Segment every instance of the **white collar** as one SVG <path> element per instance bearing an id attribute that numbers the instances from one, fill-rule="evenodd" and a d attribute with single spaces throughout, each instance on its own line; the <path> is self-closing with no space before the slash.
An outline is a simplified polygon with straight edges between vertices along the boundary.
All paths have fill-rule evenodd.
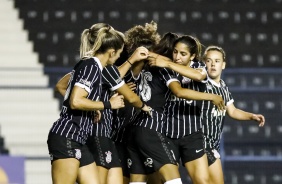
<path id="1" fill-rule="evenodd" d="M 98 59 L 100 58 L 94 57 L 93 56 L 94 59 L 97 63 L 101 71 L 103 70 L 103 67 L 100 60 Z"/>
<path id="2" fill-rule="evenodd" d="M 206 77 L 208 77 L 208 81 L 210 81 L 214 86 L 221 87 L 221 83 L 218 83 L 216 82 L 208 76 Z"/>

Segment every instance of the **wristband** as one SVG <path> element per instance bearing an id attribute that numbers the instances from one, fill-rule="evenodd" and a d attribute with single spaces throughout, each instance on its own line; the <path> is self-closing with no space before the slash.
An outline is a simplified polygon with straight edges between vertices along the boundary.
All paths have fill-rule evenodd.
<path id="1" fill-rule="evenodd" d="M 107 102 L 103 102 L 104 108 L 105 109 L 111 109 L 111 105 L 110 101 L 105 101 Z"/>
<path id="2" fill-rule="evenodd" d="M 127 61 L 132 67 L 132 63 L 128 60 Z"/>

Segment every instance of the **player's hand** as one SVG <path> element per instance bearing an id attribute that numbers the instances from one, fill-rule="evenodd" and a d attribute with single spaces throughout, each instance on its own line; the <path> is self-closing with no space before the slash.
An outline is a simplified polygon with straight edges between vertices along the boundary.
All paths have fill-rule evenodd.
<path id="1" fill-rule="evenodd" d="M 152 117 L 152 113 L 153 109 L 149 106 L 148 107 L 145 103 L 145 105 L 142 109 L 142 111 L 146 112 L 150 117 Z"/>
<path id="2" fill-rule="evenodd" d="M 99 123 L 99 122 L 101 118 L 101 114 L 100 110 L 96 110 L 93 118 L 93 122 L 95 123 Z"/>
<path id="3" fill-rule="evenodd" d="M 259 127 L 263 127 L 265 123 L 265 117 L 263 115 L 259 114 L 253 114 L 252 116 L 252 120 L 257 121 L 259 123 Z"/>
<path id="4" fill-rule="evenodd" d="M 131 90 L 134 91 L 136 88 L 136 84 L 133 82 L 128 82 L 130 83 L 126 83 Z"/>
<path id="5" fill-rule="evenodd" d="M 218 109 L 218 110 L 222 111 L 226 109 L 223 98 L 219 95 L 214 95 L 212 101 L 212 102 Z"/>
<path id="6" fill-rule="evenodd" d="M 149 65 L 151 66 L 155 66 L 164 68 L 167 67 L 169 62 L 173 62 L 170 59 L 164 56 L 154 53 L 150 52 L 150 53 L 147 59 L 149 61 Z"/>
<path id="7" fill-rule="evenodd" d="M 124 96 L 122 95 L 120 95 L 117 93 L 115 94 L 111 97 L 109 101 L 110 101 L 111 105 L 111 109 L 116 109 L 123 108 L 125 106 L 124 103 Z"/>
<path id="8" fill-rule="evenodd" d="M 147 59 L 149 53 L 148 49 L 142 46 L 140 48 L 139 46 L 129 58 L 128 61 L 132 64 L 139 61 L 146 59 Z"/>

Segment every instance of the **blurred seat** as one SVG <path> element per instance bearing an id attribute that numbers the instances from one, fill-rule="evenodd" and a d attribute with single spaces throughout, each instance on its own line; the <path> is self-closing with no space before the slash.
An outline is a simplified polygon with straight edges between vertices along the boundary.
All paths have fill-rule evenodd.
<path id="1" fill-rule="evenodd" d="M 234 159 L 231 161 L 227 161 L 224 166 L 225 170 L 224 174 L 225 176 L 225 183 L 232 184 L 250 184 L 248 183 L 255 184 L 272 184 L 281 183 L 282 179 L 282 175 L 280 171 L 282 170 L 282 167 L 281 160 L 265 161 L 264 162 L 263 157 L 261 161 L 251 161 L 252 157 L 251 156 L 249 161 L 243 161 L 239 159 L 241 158 L 237 156 L 238 160 Z"/>

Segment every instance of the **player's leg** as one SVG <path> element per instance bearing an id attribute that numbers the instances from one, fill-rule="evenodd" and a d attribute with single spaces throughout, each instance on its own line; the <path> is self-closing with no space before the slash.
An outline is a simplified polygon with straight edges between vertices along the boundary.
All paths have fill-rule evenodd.
<path id="1" fill-rule="evenodd" d="M 110 168 L 110 169 L 108 173 L 107 182 L 107 184 L 114 184 L 112 183 L 119 184 L 123 184 L 123 177 L 122 168 L 120 167 L 114 167 Z"/>
<path id="2" fill-rule="evenodd" d="M 213 163 L 210 167 L 209 165 L 209 169 L 210 183 L 213 184 L 224 184 L 224 179 L 222 167 L 220 159 L 216 159 L 215 163 Z"/>
<path id="3" fill-rule="evenodd" d="M 87 165 L 79 168 L 78 178 L 77 179 L 77 183 L 82 184 L 100 184 L 99 179 L 98 170 L 96 165 L 94 161 L 93 163 Z"/>
<path id="4" fill-rule="evenodd" d="M 90 150 L 89 145 L 83 145 L 82 149 L 81 150 L 81 154 L 80 165 L 78 174 L 77 181 L 79 184 L 98 184 L 100 183 L 99 180 L 98 170 L 96 164 L 94 160 L 94 156 Z"/>
<path id="5" fill-rule="evenodd" d="M 115 145 L 118 152 L 119 158 L 121 163 L 123 179 L 123 184 L 129 184 L 130 173 L 129 170 L 127 160 L 129 156 L 128 155 L 126 144 L 123 142 L 115 142 Z"/>
<path id="6" fill-rule="evenodd" d="M 208 170 L 209 170 L 210 183 L 213 184 L 224 184 L 224 179 L 222 167 L 220 157 L 220 155 L 216 149 L 206 149 L 206 153 L 208 157 L 208 162 L 209 166 Z"/>
<path id="7" fill-rule="evenodd" d="M 139 139 L 138 138 L 137 143 L 138 147 L 142 155 L 145 160 L 145 168 L 152 168 L 154 172 L 155 171 L 158 171 L 165 183 L 169 183 L 173 181 L 173 183 L 182 183 L 180 177 L 180 175 L 173 148 L 170 141 L 168 140 L 166 136 L 161 133 L 151 130 L 147 128 L 144 128 L 140 127 L 136 132 L 136 137 L 143 137 Z"/>
<path id="8" fill-rule="evenodd" d="M 53 161 L 52 166 L 52 178 L 53 184 L 71 184 L 75 183 L 78 174 L 79 162 L 77 159 L 73 158 L 69 158 L 65 159 L 60 159 Z"/>
<path id="9" fill-rule="evenodd" d="M 181 138 L 180 142 L 180 146 L 181 150 L 180 152 L 182 161 L 183 162 L 185 167 L 188 172 L 190 177 L 194 184 L 208 184 L 209 182 L 208 163 L 207 156 L 205 153 L 204 144 L 204 140 L 203 135 L 201 130 L 199 131 L 194 133 L 188 136 Z"/>
<path id="10" fill-rule="evenodd" d="M 114 143 L 110 138 L 104 137 L 93 137 L 92 150 L 93 154 L 94 153 L 96 165 L 97 164 L 100 181 L 101 184 L 105 184 L 110 183 L 114 178 L 114 183 L 117 184 L 123 184 L 123 177 L 122 173 L 120 160 Z"/>
<path id="11" fill-rule="evenodd" d="M 52 167 L 51 166 L 52 172 L 51 170 L 53 184 L 72 184 L 76 181 L 78 173 L 78 171 L 80 163 L 81 155 L 81 151 L 82 145 L 65 137 L 56 134 L 50 133 L 48 136 L 48 141 L 47 141 Z"/>
<path id="12" fill-rule="evenodd" d="M 205 153 L 203 156 L 199 158 L 192 161 L 186 162 L 185 164 L 185 168 L 186 168 L 193 183 L 198 184 L 208 184 L 209 182 L 208 168 L 207 157 Z"/>
<path id="13" fill-rule="evenodd" d="M 148 175 L 148 179 L 147 184 L 163 184 L 164 183 L 162 179 L 161 178 L 161 174 L 160 176 L 159 172 L 155 172 L 152 174 Z"/>

